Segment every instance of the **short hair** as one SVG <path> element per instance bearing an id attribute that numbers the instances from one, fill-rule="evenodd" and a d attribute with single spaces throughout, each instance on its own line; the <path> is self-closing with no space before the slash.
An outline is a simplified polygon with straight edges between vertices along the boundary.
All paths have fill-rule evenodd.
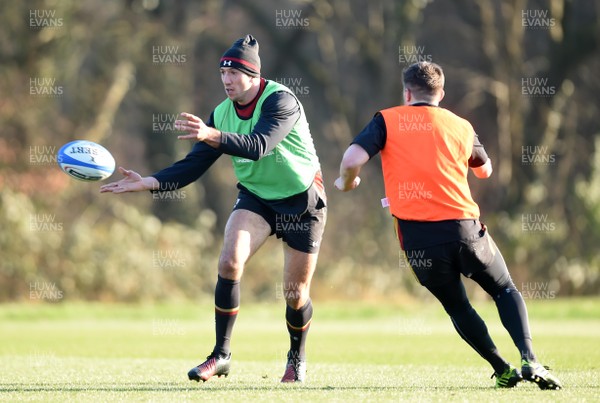
<path id="1" fill-rule="evenodd" d="M 445 80 L 443 70 L 437 63 L 423 61 L 422 62 L 414 63 L 403 70 L 403 85 L 418 96 L 428 98 L 433 97 L 443 90 Z"/>

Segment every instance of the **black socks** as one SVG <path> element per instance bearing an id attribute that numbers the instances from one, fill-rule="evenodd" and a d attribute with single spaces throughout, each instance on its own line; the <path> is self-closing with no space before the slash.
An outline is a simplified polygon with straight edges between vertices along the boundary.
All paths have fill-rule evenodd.
<path id="1" fill-rule="evenodd" d="M 234 324 L 239 310 L 240 298 L 240 280 L 229 280 L 218 276 L 218 280 L 215 289 L 215 321 L 216 343 L 212 354 L 217 354 L 222 357 L 227 357 L 230 352 L 230 342 Z"/>
<path id="2" fill-rule="evenodd" d="M 307 335 L 310 325 L 312 319 L 313 309 L 310 297 L 305 304 L 298 310 L 293 309 L 288 305 L 286 305 L 286 318 L 287 328 L 290 335 L 290 356 L 287 358 L 292 358 L 305 361 L 306 357 L 305 352 L 305 346 Z"/>
<path id="3" fill-rule="evenodd" d="M 213 354 L 223 357 L 227 357 L 230 352 L 230 341 L 235 321 L 239 310 L 240 298 L 240 284 L 239 280 L 229 280 L 218 276 L 218 280 L 215 289 L 215 323 L 216 341 Z M 285 314 L 287 327 L 290 337 L 290 358 L 305 360 L 305 345 L 308 332 L 312 318 L 313 310 L 312 303 L 309 298 L 306 303 L 300 309 L 296 310 L 287 305 Z"/>

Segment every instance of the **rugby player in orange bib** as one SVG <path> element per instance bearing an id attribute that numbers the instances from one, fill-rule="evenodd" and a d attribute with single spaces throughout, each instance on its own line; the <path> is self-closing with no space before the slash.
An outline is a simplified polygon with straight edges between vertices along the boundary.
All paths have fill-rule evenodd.
<path id="1" fill-rule="evenodd" d="M 380 151 L 386 194 L 385 204 L 389 206 L 394 221 L 399 242 L 409 266 L 420 283 L 440 301 L 459 335 L 493 367 L 497 388 L 511 388 L 524 379 L 535 383 L 542 389 L 560 389 L 562 385 L 559 380 L 537 361 L 533 348 L 526 306 L 522 296 L 513 283 L 502 255 L 483 224 L 479 220 L 479 207 L 472 197 L 467 179 L 469 167 L 478 178 L 488 178 L 492 172 L 492 165 L 471 124 L 466 120 L 439 106 L 444 94 L 444 75 L 440 66 L 430 62 L 419 62 L 408 67 L 403 71 L 404 99 L 406 104 L 379 111 L 345 151 L 340 168 L 340 176 L 335 182 L 335 187 L 343 192 L 355 189 L 360 182 L 358 175 L 363 165 Z M 495 301 L 501 321 L 521 354 L 521 371 L 502 358 L 482 319 L 470 304 L 460 274 L 477 282 Z"/>

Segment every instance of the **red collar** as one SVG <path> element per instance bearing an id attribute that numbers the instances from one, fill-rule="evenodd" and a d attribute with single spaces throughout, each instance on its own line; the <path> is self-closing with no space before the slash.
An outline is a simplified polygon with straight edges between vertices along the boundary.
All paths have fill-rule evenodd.
<path id="1" fill-rule="evenodd" d="M 253 115 L 258 101 L 260 97 L 263 93 L 266 86 L 266 81 L 263 77 L 260 80 L 260 85 L 259 90 L 257 94 L 253 100 L 249 103 L 245 105 L 240 105 L 236 102 L 234 102 L 234 106 L 237 114 L 239 118 L 245 120 L 250 119 Z"/>

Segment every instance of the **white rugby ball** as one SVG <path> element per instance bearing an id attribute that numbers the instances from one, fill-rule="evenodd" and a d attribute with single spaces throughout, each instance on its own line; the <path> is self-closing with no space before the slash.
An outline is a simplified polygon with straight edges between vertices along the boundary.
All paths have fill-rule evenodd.
<path id="1" fill-rule="evenodd" d="M 60 149 L 57 156 L 57 161 L 60 168 L 68 175 L 76 179 L 84 181 L 101 181 L 111 176 L 115 169 L 115 161 L 112 155 L 107 149 L 100 145 L 91 141 L 83 140 L 76 140 L 63 145 Z"/>

